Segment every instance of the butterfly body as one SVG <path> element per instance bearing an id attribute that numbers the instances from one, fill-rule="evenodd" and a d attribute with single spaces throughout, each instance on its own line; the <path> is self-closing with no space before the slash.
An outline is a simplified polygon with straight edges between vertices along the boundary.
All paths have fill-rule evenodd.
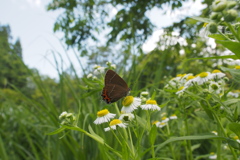
<path id="1" fill-rule="evenodd" d="M 126 83 L 117 73 L 112 70 L 108 70 L 106 73 L 105 78 L 105 85 L 102 91 L 102 93 L 101 95 L 104 101 L 108 104 L 115 102 L 124 97 L 127 96 L 130 90 L 130 89 Z"/>

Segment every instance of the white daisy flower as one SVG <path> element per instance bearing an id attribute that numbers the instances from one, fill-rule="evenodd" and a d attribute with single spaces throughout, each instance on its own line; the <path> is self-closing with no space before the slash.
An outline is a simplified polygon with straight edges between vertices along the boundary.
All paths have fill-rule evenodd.
<path id="1" fill-rule="evenodd" d="M 165 116 L 166 115 L 168 114 L 166 112 L 162 112 L 164 113 L 161 113 L 161 117 Z"/>
<path id="2" fill-rule="evenodd" d="M 116 130 L 117 126 L 121 128 L 126 128 L 127 126 L 127 124 L 122 122 L 122 121 L 118 119 L 115 119 L 110 122 L 110 127 L 104 128 L 105 132 L 106 131 L 112 130 L 110 129 Z"/>
<path id="3" fill-rule="evenodd" d="M 122 106 L 121 112 L 124 113 L 130 113 L 134 111 L 136 109 L 141 105 L 141 99 L 137 97 L 129 96 L 127 96 L 127 98 L 126 96 L 122 102 L 123 108 Z"/>
<path id="4" fill-rule="evenodd" d="M 173 119 L 177 119 L 177 116 L 174 114 L 173 114 L 168 118 Z"/>
<path id="5" fill-rule="evenodd" d="M 188 81 L 190 77 L 194 77 L 192 73 L 187 73 L 189 74 L 183 74 L 181 80 L 181 84 L 183 85 Z"/>
<path id="6" fill-rule="evenodd" d="M 160 111 L 162 109 L 156 104 L 158 103 L 154 100 L 148 100 L 147 99 L 146 104 L 139 106 L 144 110 L 156 110 Z"/>
<path id="7" fill-rule="evenodd" d="M 239 137 L 238 136 L 234 136 L 233 139 L 235 139 L 239 144 L 240 142 Z"/>
<path id="8" fill-rule="evenodd" d="M 213 92 L 217 94 L 220 94 L 222 89 L 221 88 L 221 87 L 217 82 L 211 81 L 209 85 L 209 92 L 213 93 L 211 92 Z"/>
<path id="9" fill-rule="evenodd" d="M 226 74 L 221 72 L 220 70 L 213 70 L 212 73 L 213 78 L 218 79 L 223 78 L 221 77 L 225 77 Z"/>
<path id="10" fill-rule="evenodd" d="M 168 119 L 165 115 L 163 118 L 162 116 L 162 121 L 160 122 L 167 123 L 169 121 L 169 117 Z"/>
<path id="11" fill-rule="evenodd" d="M 213 79 L 213 77 L 211 73 L 209 72 L 203 72 L 201 73 L 196 77 L 196 81 L 198 85 L 201 85 L 207 82 L 212 79 Z"/>
<path id="12" fill-rule="evenodd" d="M 117 115 L 112 113 L 110 113 L 107 109 L 103 109 L 105 110 L 102 110 L 98 112 L 97 111 L 97 116 L 98 116 L 96 120 L 93 122 L 96 124 L 101 124 L 107 122 L 111 121 L 109 120 L 115 117 Z"/>
<path id="13" fill-rule="evenodd" d="M 208 36 L 210 33 L 208 29 L 207 28 L 208 23 L 204 23 L 203 28 L 200 30 L 199 35 L 200 37 L 205 38 L 210 38 Z"/>
<path id="14" fill-rule="evenodd" d="M 227 62 L 227 64 L 233 66 L 238 65 L 239 67 L 240 63 L 240 60 L 238 60 L 228 59 Z"/>
<path id="15" fill-rule="evenodd" d="M 235 66 L 235 69 L 240 69 L 240 68 L 239 64 L 238 66 Z"/>
<path id="16" fill-rule="evenodd" d="M 217 136 L 219 134 L 215 131 L 210 132 L 214 134 Z"/>
<path id="17" fill-rule="evenodd" d="M 62 121 L 60 123 L 63 125 L 73 125 L 76 120 L 76 117 L 72 114 L 74 113 L 68 113 L 65 111 L 61 113 L 59 117 L 59 119 Z"/>
<path id="18" fill-rule="evenodd" d="M 183 94 L 183 92 L 189 87 L 184 86 L 181 86 L 176 93 L 178 95 Z"/>
<path id="19" fill-rule="evenodd" d="M 175 89 L 179 87 L 180 83 L 181 77 L 175 77 L 173 78 L 169 81 L 167 85 L 164 86 L 165 89 Z"/>
<path id="20" fill-rule="evenodd" d="M 195 84 L 197 80 L 197 77 L 192 75 L 188 76 L 186 79 L 187 81 L 184 85 L 184 86 L 189 87 Z"/>
<path id="21" fill-rule="evenodd" d="M 127 121 L 125 122 L 131 121 L 135 118 L 134 114 L 130 113 L 124 113 L 120 115 L 119 120 L 120 120 Z"/>
<path id="22" fill-rule="evenodd" d="M 210 159 L 217 159 L 217 155 L 213 152 L 211 152 L 209 158 Z"/>
<path id="23" fill-rule="evenodd" d="M 91 73 L 87 75 L 88 80 L 89 79 L 93 77 L 93 74 Z"/>
<path id="24" fill-rule="evenodd" d="M 145 91 L 140 93 L 141 102 L 144 103 L 149 99 L 149 92 Z"/>
<path id="25" fill-rule="evenodd" d="M 152 124 L 157 126 L 155 127 L 161 128 L 167 125 L 167 123 L 158 121 L 154 121 Z"/>
<path id="26" fill-rule="evenodd" d="M 153 124 L 151 125 L 155 125 L 158 126 L 160 122 L 159 121 L 155 121 L 151 123 Z"/>
<path id="27" fill-rule="evenodd" d="M 164 122 L 161 122 L 157 124 L 157 127 L 162 128 L 168 124 Z"/>
<path id="28" fill-rule="evenodd" d="M 65 111 L 61 113 L 59 117 L 60 120 L 66 117 L 68 113 Z"/>
<path id="29" fill-rule="evenodd" d="M 227 96 L 231 96 L 235 98 L 238 98 L 239 97 L 239 93 L 235 92 L 237 93 L 232 92 L 228 92 Z"/>
<path id="30" fill-rule="evenodd" d="M 116 69 L 116 64 L 111 64 L 111 68 Z"/>
<path id="31" fill-rule="evenodd" d="M 150 94 L 149 93 L 148 91 L 144 91 L 140 93 L 140 96 L 142 96 L 146 97 Z"/>
<path id="32" fill-rule="evenodd" d="M 95 65 L 94 69 L 95 69 L 93 72 L 94 75 L 102 74 L 105 73 L 105 67 L 100 67 L 102 66 Z"/>

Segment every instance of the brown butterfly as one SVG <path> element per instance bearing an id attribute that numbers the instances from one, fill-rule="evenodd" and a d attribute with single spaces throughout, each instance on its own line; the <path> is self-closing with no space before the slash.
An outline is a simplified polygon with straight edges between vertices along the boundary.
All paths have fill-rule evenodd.
<path id="1" fill-rule="evenodd" d="M 106 73 L 105 78 L 105 85 L 102 91 L 101 97 L 102 96 L 104 101 L 108 104 L 115 102 L 124 97 L 127 96 L 130 90 L 130 89 L 126 83 L 117 73 L 112 70 L 108 70 Z"/>

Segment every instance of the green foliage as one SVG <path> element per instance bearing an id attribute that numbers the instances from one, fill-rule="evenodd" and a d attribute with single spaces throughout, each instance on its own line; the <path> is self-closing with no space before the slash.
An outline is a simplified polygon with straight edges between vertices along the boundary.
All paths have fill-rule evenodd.
<path id="1" fill-rule="evenodd" d="M 20 41 L 18 40 L 14 43 L 12 43 L 11 38 L 12 40 L 10 28 L 9 26 L 0 26 L 0 69 L 1 67 L 0 74 L 0 88 L 12 88 L 11 85 L 13 85 L 19 88 L 24 88 L 26 84 L 28 73 L 27 75 L 27 70 L 22 60 L 22 50 Z"/>
<path id="2" fill-rule="evenodd" d="M 60 8 L 64 9 L 63 17 L 58 20 L 55 26 L 55 30 L 64 30 L 68 45 L 79 43 L 93 36 L 92 30 L 100 31 L 96 24 L 106 24 L 114 28 L 109 33 L 109 41 L 124 40 L 133 45 L 127 45 L 122 48 L 116 45 L 108 47 L 104 46 L 93 49 L 90 64 L 86 70 L 82 68 L 83 73 L 92 73 L 79 78 L 76 71 L 72 66 L 70 75 L 68 72 L 59 72 L 59 79 L 55 80 L 39 75 L 36 70 L 28 70 L 29 76 L 24 92 L 19 87 L 5 88 L 0 89 L 0 159 L 45 159 L 54 160 L 77 159 L 186 159 L 209 159 L 209 156 L 216 155 L 218 159 L 239 159 L 239 122 L 240 106 L 238 85 L 233 82 L 239 83 L 239 68 L 235 65 L 231 66 L 226 64 L 224 60 L 228 58 L 238 59 L 239 31 L 238 23 L 217 22 L 220 18 L 204 18 L 186 19 L 174 24 L 161 37 L 155 49 L 149 53 L 135 52 L 135 45 L 144 41 L 152 31 L 151 23 L 145 17 L 145 13 L 154 6 L 159 7 L 164 4 L 170 4 L 174 10 L 182 5 L 180 1 L 168 2 L 146 1 L 142 2 L 128 1 L 112 1 L 108 3 L 104 1 L 86 1 L 78 3 L 74 0 L 68 1 L 55 1 L 48 8 L 53 10 Z M 120 115 L 121 101 L 108 105 L 101 101 L 101 93 L 104 83 L 104 74 L 107 69 L 114 69 L 120 76 L 124 78 L 130 87 L 132 96 L 140 96 L 143 105 L 150 99 L 156 100 L 162 111 L 143 111 L 140 106 L 134 111 L 132 121 L 125 121 L 127 128 L 118 128 L 105 132 L 103 128 L 108 128 L 111 123 L 96 125 L 92 122 L 96 121 L 98 111 L 107 108 L 109 112 L 117 114 L 116 119 Z M 218 32 L 210 36 L 216 39 L 217 43 L 221 44 L 223 48 L 212 48 L 201 38 L 194 35 L 202 24 L 195 21 L 213 22 L 218 25 Z M 9 45 L 0 48 L 0 53 L 13 53 L 21 57 L 21 46 L 18 40 L 13 46 Z M 115 17 L 106 22 L 104 18 L 108 17 L 107 5 L 125 7 L 116 14 L 120 17 Z M 207 75 L 215 75 L 207 72 L 220 67 L 225 73 L 224 77 L 203 77 Z M 102 64 L 108 60 L 108 54 L 117 65 L 109 63 L 91 69 L 92 64 Z M 8 31 L 6 27 L 0 45 L 7 44 Z M 174 36 L 169 33 L 180 26 L 180 35 Z M 221 55 L 225 48 L 229 49 L 235 55 Z M 203 11 L 202 15 L 210 15 L 209 6 Z M 226 6 L 224 10 L 236 8 L 231 4 Z M 84 9 L 77 18 L 76 9 Z M 226 32 L 222 32 L 220 26 L 227 27 Z M 80 54 L 88 55 L 89 50 L 85 50 Z M 95 14 L 99 14 L 100 18 L 95 21 Z M 170 119 L 174 115 L 178 119 Z M 210 1 L 204 1 L 210 6 Z M 166 122 L 166 117 L 171 120 Z M 148 91 L 141 95 L 142 91 Z M 140 15 L 138 20 L 136 15 Z M 200 76 L 202 81 L 198 81 Z M 222 62 L 219 66 L 218 62 Z"/>
<path id="3" fill-rule="evenodd" d="M 156 7 L 162 10 L 162 6 L 165 5 L 169 6 L 173 10 L 177 9 L 181 7 L 184 1 L 173 1 L 175 2 L 167 1 L 135 1 L 131 0 L 121 1 L 117 0 L 107 1 L 103 0 L 97 1 L 92 1 L 86 0 L 79 3 L 75 0 L 67 1 L 58 0 L 54 0 L 49 4 L 47 9 L 51 11 L 52 10 L 62 9 L 63 11 L 56 22 L 54 27 L 54 31 L 63 31 L 65 35 L 64 38 L 67 45 L 72 46 L 76 46 L 80 49 L 85 46 L 83 42 L 87 42 L 86 40 L 90 39 L 95 40 L 99 40 L 96 34 L 100 33 L 105 30 L 106 27 L 110 27 L 110 31 L 107 31 L 108 37 L 108 42 L 123 41 L 130 43 L 134 42 L 139 45 L 143 43 L 152 33 L 154 27 L 152 23 L 146 15 L 146 12 Z M 118 10 L 114 18 L 111 14 L 114 8 Z M 79 14 L 79 10 L 82 11 Z"/>

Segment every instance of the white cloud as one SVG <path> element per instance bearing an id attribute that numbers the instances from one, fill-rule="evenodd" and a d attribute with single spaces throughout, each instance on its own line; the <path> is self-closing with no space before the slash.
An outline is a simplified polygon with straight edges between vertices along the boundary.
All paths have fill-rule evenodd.
<path id="1" fill-rule="evenodd" d="M 32 7 L 41 7 L 42 1 L 40 0 L 26 0 L 26 1 L 28 4 L 29 5 Z"/>
<path id="2" fill-rule="evenodd" d="M 149 52 L 153 50 L 157 45 L 156 43 L 159 39 L 159 36 L 163 34 L 163 30 L 156 30 L 158 31 L 154 31 L 151 37 L 143 44 L 142 48 L 144 52 Z"/>

